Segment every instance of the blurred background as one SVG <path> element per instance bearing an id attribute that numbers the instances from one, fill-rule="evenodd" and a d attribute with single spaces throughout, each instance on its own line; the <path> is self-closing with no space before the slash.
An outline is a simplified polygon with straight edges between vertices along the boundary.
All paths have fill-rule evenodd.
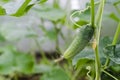
<path id="1" fill-rule="evenodd" d="M 90 44 L 82 53 L 86 53 L 85 54 L 76 56 L 72 61 L 62 60 L 64 61 L 57 63 L 59 64 L 54 63 L 54 60 L 60 57 L 68 47 L 73 39 L 74 39 L 78 28 L 82 27 L 82 26 L 90 23 L 90 0 L 0 0 L 0 80 L 90 80 L 89 73 L 90 70 L 90 76 L 95 77 L 94 58 L 93 50 L 90 48 Z M 106 37 L 106 38 L 102 40 L 104 42 L 100 44 L 100 49 L 101 62 L 103 65 L 105 61 L 105 57 L 103 54 L 103 47 L 105 47 L 107 43 L 111 44 L 111 39 L 114 35 L 119 21 L 120 21 L 120 5 L 118 5 L 120 2 L 119 0 L 106 0 L 102 23 L 101 38 Z M 110 67 L 108 70 L 110 73 L 120 78 L 120 65 L 117 65 L 113 63 L 115 62 L 111 62 Z M 102 80 L 114 80 L 109 77 L 103 73 L 102 74 Z M 99 4 L 99 0 L 95 0 L 95 15 L 97 11 Z M 85 62 L 84 60 L 83 58 L 85 58 Z M 82 11 L 81 13 L 79 12 Z M 90 69 L 88 68 L 91 67 Z"/>
<path id="2" fill-rule="evenodd" d="M 60 35 L 58 35 L 58 42 L 62 51 L 64 51 L 65 47 L 67 41 L 69 45 L 70 40 L 73 39 L 74 33 L 70 18 L 71 11 L 84 9 L 89 1 L 90 0 L 54 0 L 48 0 L 44 5 L 43 4 L 39 6 L 40 5 L 36 5 L 27 13 L 28 14 L 21 17 L 2 16 L 0 18 L 0 26 L 1 34 L 5 36 L 6 39 L 10 42 L 15 43 L 19 50 L 26 51 L 31 51 L 29 50 L 37 51 L 38 49 L 34 40 L 29 38 L 29 39 L 24 36 L 29 35 L 29 32 L 27 34 L 27 28 L 35 29 L 30 33 L 31 34 L 35 34 L 40 37 L 38 42 L 39 42 L 43 50 L 48 51 L 46 52 L 53 51 L 51 52 L 55 51 L 55 47 L 56 43 L 54 42 L 56 34 L 54 30 L 54 22 L 58 23 L 57 27 L 63 27 L 61 28 L 62 34 L 66 38 L 66 42 L 62 39 Z M 101 35 L 104 36 L 112 36 L 114 35 L 115 27 L 117 26 L 117 22 L 116 22 L 113 20 L 108 20 L 110 19 L 103 18 L 103 25 Z M 7 11 L 7 13 L 11 13 L 15 11 L 18 5 L 18 4 L 22 3 L 23 0 L 5 0 L 4 0 L 0 2 Z M 105 10 L 105 14 L 112 12 L 116 12 L 115 8 L 109 4 L 107 4 Z M 54 9 L 45 13 L 44 15 L 44 12 L 40 12 L 40 8 L 47 8 L 48 6 L 52 7 L 52 6 L 56 8 L 57 6 L 60 10 Z M 38 28 L 41 26 L 46 27 L 44 28 L 48 30 L 48 34 L 45 34 L 47 33 L 42 30 L 44 29 Z M 65 22 L 62 23 L 62 20 L 66 20 Z M 33 2 L 37 0 L 32 0 Z M 54 3 L 58 3 L 56 4 L 54 6 Z M 60 19 L 61 19 L 61 21 L 57 21 Z M 8 1 L 10 2 L 8 3 L 7 1 Z M 85 16 L 87 15 L 82 15 Z M 43 5 L 44 7 L 42 7 Z M 67 18 L 65 19 L 63 18 Z M 50 31 L 50 35 L 49 33 Z"/>

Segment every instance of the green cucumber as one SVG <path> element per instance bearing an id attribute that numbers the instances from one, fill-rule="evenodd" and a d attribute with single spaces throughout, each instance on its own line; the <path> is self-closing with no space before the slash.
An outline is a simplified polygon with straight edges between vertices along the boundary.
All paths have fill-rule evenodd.
<path id="1" fill-rule="evenodd" d="M 80 28 L 79 29 L 79 30 L 75 38 L 71 44 L 65 52 L 64 51 L 63 58 L 67 59 L 72 58 L 78 53 L 84 49 L 85 47 L 89 42 L 93 36 L 94 32 L 94 27 L 89 24 L 85 25 Z"/>

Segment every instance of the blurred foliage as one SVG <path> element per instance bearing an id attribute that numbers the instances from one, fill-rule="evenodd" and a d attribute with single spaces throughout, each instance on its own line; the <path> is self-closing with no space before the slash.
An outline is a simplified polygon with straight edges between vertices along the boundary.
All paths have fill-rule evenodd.
<path id="1" fill-rule="evenodd" d="M 1 39 L 0 40 L 4 40 L 5 39 L 6 41 L 17 41 L 24 38 L 36 38 L 39 35 L 34 31 L 30 29 L 24 28 L 23 27 L 16 27 L 17 25 L 15 26 L 16 25 L 11 23 L 10 24 L 1 25 L 0 29 Z M 9 28 L 8 25 L 9 25 Z M 16 36 L 17 33 L 17 36 Z M 3 36 L 4 36 L 4 37 Z M 3 37 L 3 38 L 2 38 Z"/>
<path id="2" fill-rule="evenodd" d="M 43 5 L 39 8 L 36 8 L 35 10 L 40 18 L 42 18 L 52 21 L 58 21 L 58 20 L 63 18 L 64 16 L 65 18 L 65 14 L 64 11 L 58 8 L 52 8 L 51 6 Z M 39 12 L 39 13 L 38 14 L 38 12 Z"/>
<path id="3" fill-rule="evenodd" d="M 13 47 L 9 46 L 8 47 L 4 47 L 0 49 L 1 54 L 0 57 L 0 74 L 2 75 L 15 74 L 13 73 L 18 72 L 26 74 L 30 74 L 32 72 L 34 65 L 34 59 L 32 55 L 26 54 L 25 53 L 16 51 L 17 50 Z"/>
<path id="4" fill-rule="evenodd" d="M 52 69 L 43 75 L 41 79 L 39 80 L 70 80 L 68 76 L 64 71 L 62 68 L 58 67 L 52 67 Z"/>
<path id="5" fill-rule="evenodd" d="M 0 80 L 10 80 L 13 78 L 18 77 L 22 74 L 25 75 L 42 74 L 40 80 L 68 80 L 72 79 L 74 80 L 78 79 L 79 80 L 83 79 L 84 76 L 85 80 L 89 80 L 90 76 L 93 80 L 95 76 L 95 68 L 94 63 L 95 65 L 94 57 L 95 59 L 94 53 L 93 55 L 94 52 L 91 46 L 87 47 L 80 53 L 74 57 L 72 61 L 72 65 L 68 63 L 70 62 L 69 61 L 65 62 L 68 64 L 63 64 L 59 65 L 54 63 L 48 59 L 47 58 L 48 63 L 41 62 L 39 63 L 34 62 L 36 61 L 35 57 L 31 54 L 30 55 L 31 51 L 29 54 L 18 50 L 15 48 L 13 43 L 22 40 L 20 39 L 28 38 L 26 39 L 32 38 L 34 41 L 39 40 L 37 41 L 43 40 L 40 42 L 40 46 L 37 42 L 38 46 L 37 47 L 41 48 L 41 44 L 45 42 L 45 39 L 53 40 L 56 44 L 56 49 L 58 49 L 60 44 L 59 43 L 59 36 L 63 38 L 62 39 L 66 41 L 66 37 L 68 37 L 72 34 L 70 34 L 66 36 L 62 33 L 62 28 L 65 26 L 71 27 L 66 24 L 69 24 L 73 21 L 74 22 L 72 28 L 75 29 L 87 24 L 90 22 L 90 3 L 86 3 L 86 8 L 82 10 L 71 10 L 69 11 L 70 13 L 67 12 L 67 8 L 64 9 L 60 7 L 59 0 L 54 0 L 52 4 L 45 3 L 49 0 L 1 0 L 0 3 L 0 14 L 1 18 L 0 27 L 0 43 L 6 43 L 6 45 L 2 45 L 2 47 L 0 47 Z M 101 63 L 104 64 L 107 56 L 108 57 L 110 58 L 110 63 L 107 69 L 106 70 L 115 76 L 119 79 L 120 79 L 120 64 L 120 47 L 119 41 L 116 46 L 110 45 L 113 39 L 109 37 L 108 37 L 101 38 L 99 48 Z M 116 22 L 120 22 L 120 10 L 118 6 L 120 2 L 119 0 L 106 0 L 106 4 L 111 5 L 116 9 L 116 12 L 111 11 L 105 12 L 102 19 L 113 20 Z M 30 17 L 31 21 L 30 23 L 27 23 L 26 23 L 27 19 L 24 20 L 27 25 L 27 27 L 20 27 L 26 25 L 23 23 L 19 28 L 17 24 L 21 23 L 19 22 L 20 21 L 12 23 L 8 21 L 11 21 L 9 20 L 5 22 L 4 21 L 3 17 L 8 17 L 9 15 L 10 19 L 14 17 L 15 19 L 16 20 L 21 18 Z M 37 27 L 42 31 L 43 35 L 39 39 L 39 34 L 32 27 L 35 25 L 31 23 L 35 20 L 32 17 L 33 15 L 37 17 L 37 19 L 35 22 L 39 23 Z M 107 76 L 106 74 L 102 73 L 102 80 L 112 80 L 111 77 Z M 66 23 L 67 21 L 67 16 L 69 16 L 72 15 L 72 21 L 70 21 L 70 23 Z M 50 22 L 51 25 L 52 23 L 52 28 L 48 29 L 50 25 L 45 26 L 45 22 Z M 5 78 L 5 75 L 12 76 L 12 78 L 8 79 Z M 99 2 L 94 6 L 96 6 L 96 10 L 98 8 Z M 11 44 L 7 44 L 7 42 L 11 42 Z M 70 67 L 74 65 L 74 69 Z M 58 50 L 56 52 L 61 53 Z M 90 45 L 93 43 L 91 42 L 90 41 Z M 41 51 L 42 54 L 42 48 L 40 51 Z"/>
<path id="6" fill-rule="evenodd" d="M 109 45 L 110 46 L 106 46 L 104 50 L 105 55 L 111 59 L 111 60 L 117 64 L 120 64 L 120 50 L 119 52 L 120 48 L 119 46 L 120 46 L 120 45 Z"/>
<path id="7" fill-rule="evenodd" d="M 5 9 L 0 6 L 0 15 L 5 15 L 6 13 Z"/>

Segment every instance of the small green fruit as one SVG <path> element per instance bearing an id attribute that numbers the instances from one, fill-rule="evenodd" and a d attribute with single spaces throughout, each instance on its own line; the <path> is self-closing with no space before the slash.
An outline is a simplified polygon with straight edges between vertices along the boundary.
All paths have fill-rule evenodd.
<path id="1" fill-rule="evenodd" d="M 78 53 L 84 49 L 85 47 L 89 42 L 93 36 L 94 32 L 94 27 L 89 24 L 88 24 L 86 25 L 85 25 L 80 28 L 79 29 L 79 30 L 75 38 L 71 44 L 68 48 L 64 53 L 63 57 L 66 59 L 72 58 L 73 57 Z"/>

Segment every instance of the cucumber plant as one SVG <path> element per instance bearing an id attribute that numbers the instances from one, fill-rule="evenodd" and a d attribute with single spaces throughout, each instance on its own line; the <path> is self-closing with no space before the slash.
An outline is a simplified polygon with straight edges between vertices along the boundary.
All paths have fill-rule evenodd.
<path id="1" fill-rule="evenodd" d="M 72 19 L 73 24 L 77 27 L 79 27 L 76 35 L 75 38 L 68 48 L 64 53 L 61 59 L 66 58 L 64 59 L 68 59 L 68 64 L 64 63 L 61 67 L 65 69 L 64 70 L 57 66 L 56 67 L 56 62 L 55 64 L 45 57 L 43 60 L 42 64 L 37 64 L 34 61 L 34 56 L 27 54 L 22 54 L 22 52 L 16 51 L 9 47 L 5 48 L 2 46 L 4 48 L 0 48 L 1 53 L 0 54 L 0 79 L 5 80 L 6 80 L 4 75 L 8 75 L 11 79 L 17 80 L 18 77 L 25 74 L 27 75 L 32 74 L 43 74 L 40 79 L 45 80 L 75 80 L 118 80 L 120 79 L 119 75 L 120 71 L 119 66 L 120 68 L 120 45 L 118 39 L 120 32 L 120 17 L 119 19 L 120 12 L 119 5 L 120 1 L 118 0 L 100 0 L 96 3 L 95 0 L 90 0 L 90 4 L 88 4 L 86 9 L 82 11 L 75 11 L 72 15 L 71 13 L 72 18 L 74 14 L 78 13 L 79 14 L 75 16 L 80 16 L 80 21 L 74 23 Z M 33 0 L 24 0 L 18 8 L 15 13 L 11 13 L 9 14 L 6 8 L 0 5 L 0 15 L 2 16 L 7 15 L 14 17 L 19 17 L 23 16 L 30 10 L 35 12 L 35 11 L 39 14 L 39 18 L 41 21 L 40 28 L 44 33 L 45 37 L 49 37 L 50 39 L 54 39 L 55 37 L 56 48 L 59 52 L 59 39 L 58 41 L 59 34 L 64 40 L 63 32 L 62 34 L 61 30 L 65 23 L 66 14 L 64 12 L 60 7 L 58 0 L 54 0 L 53 3 L 52 7 L 47 7 L 43 5 L 39 5 L 42 7 L 32 7 L 36 4 L 41 4 L 47 1 L 48 0 L 36 0 L 36 1 L 32 3 Z M 113 4 L 119 15 L 118 16 L 112 12 L 107 16 L 117 22 L 118 24 L 114 38 L 112 43 L 111 39 L 110 43 L 108 38 L 103 39 L 103 41 L 102 41 L 100 36 L 101 32 L 102 20 L 104 8 L 105 3 L 108 4 L 108 3 Z M 44 23 L 46 20 L 52 23 L 54 27 L 54 30 L 47 30 L 45 27 Z M 41 45 L 36 38 L 30 37 L 33 38 L 39 48 L 40 52 L 43 54 L 43 58 L 45 53 L 41 50 Z M 8 27 L 1 28 L 3 29 L 0 33 L 4 32 L 8 32 L 10 31 L 6 29 L 16 30 L 10 27 L 10 24 L 8 29 Z M 32 34 L 28 34 L 34 29 L 32 27 L 29 31 L 25 31 L 26 35 L 23 37 L 27 37 L 26 38 Z M 5 39 L 3 34 L 0 34 L 0 41 L 6 41 L 6 37 L 5 36 Z M 75 67 L 73 70 L 73 66 L 69 63 L 69 59 L 71 61 L 72 59 L 72 62 Z M 88 18 L 92 18 L 85 21 L 85 19 L 81 19 L 81 18 L 85 18 L 86 14 Z M 101 47 L 102 42 L 104 42 L 104 40 L 106 45 L 105 45 Z M 11 36 L 8 36 L 7 38 L 11 39 L 15 39 Z M 1 0 L 5 2 L 9 2 L 11 0 Z M 95 16 L 95 11 L 96 7 L 98 11 L 97 12 Z M 22 39 L 18 35 L 17 39 L 18 38 Z M 103 56 L 103 52 L 104 54 L 106 56 Z M 44 63 L 46 64 L 44 66 L 43 63 Z M 67 0 L 68 2 L 71 0 Z M 33 34 L 31 35 L 35 35 L 37 34 Z M 118 76 L 116 74 L 117 72 Z M 90 15 L 87 14 L 92 14 Z"/>
<path id="2" fill-rule="evenodd" d="M 106 62 L 104 66 L 104 69 L 103 67 L 100 60 L 99 46 L 100 35 L 102 23 L 102 19 L 104 8 L 104 7 L 106 0 L 100 0 L 99 3 L 98 12 L 97 10 L 96 17 L 94 13 L 95 13 L 94 10 L 95 7 L 94 0 L 91 0 L 90 4 L 92 5 L 90 5 L 91 11 L 91 26 L 90 24 L 89 28 L 92 28 L 88 30 L 84 28 L 86 27 L 87 29 L 87 25 L 83 26 L 80 27 L 80 32 L 78 33 L 73 41 L 66 51 L 64 52 L 63 57 L 64 58 L 68 59 L 72 58 L 82 51 L 87 45 L 91 39 L 92 37 L 94 38 L 93 41 L 92 47 L 94 51 L 95 55 L 95 71 L 96 77 L 95 75 L 95 80 L 101 80 L 101 76 L 102 72 L 112 77 L 113 79 L 118 80 L 118 79 L 109 73 L 105 70 L 108 66 L 109 62 L 111 58 L 109 60 L 110 54 L 109 54 L 110 52 L 112 56 L 113 53 L 115 57 L 115 53 L 117 55 L 119 55 L 118 47 L 115 48 L 116 43 L 118 39 L 120 33 L 119 30 L 119 24 L 112 44 L 112 46 L 109 46 L 105 47 L 105 53 L 108 54 L 107 59 L 106 57 Z M 118 65 L 119 63 L 119 56 L 114 58 L 117 58 L 115 59 L 112 58 L 113 62 L 114 61 L 116 60 Z M 113 4 L 115 5 L 117 3 L 118 5 L 119 1 L 118 2 L 116 1 L 117 2 Z M 77 26 L 79 25 L 77 23 L 73 23 Z M 118 23 L 120 19 L 117 18 Z M 119 10 L 117 7 L 118 12 L 119 14 Z M 90 77 L 89 75 L 88 77 Z M 94 37 L 93 36 L 94 35 Z"/>

